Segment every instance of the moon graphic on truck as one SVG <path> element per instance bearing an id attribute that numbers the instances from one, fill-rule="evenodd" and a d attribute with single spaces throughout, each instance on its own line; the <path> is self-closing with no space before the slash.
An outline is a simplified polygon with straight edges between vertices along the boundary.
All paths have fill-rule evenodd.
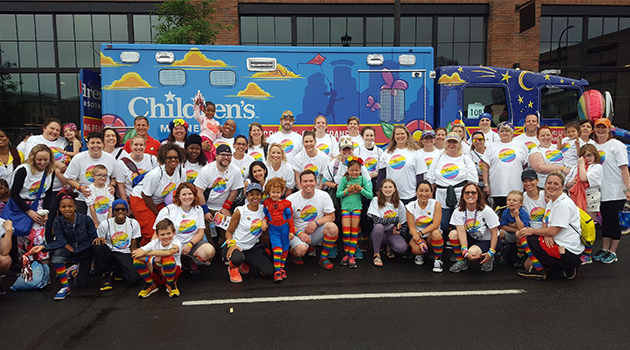
<path id="1" fill-rule="evenodd" d="M 528 71 L 524 71 L 520 73 L 518 80 L 519 84 L 522 89 L 526 91 L 530 91 L 534 89 L 534 87 L 529 88 L 524 84 L 523 79 L 526 73 L 532 73 Z"/>

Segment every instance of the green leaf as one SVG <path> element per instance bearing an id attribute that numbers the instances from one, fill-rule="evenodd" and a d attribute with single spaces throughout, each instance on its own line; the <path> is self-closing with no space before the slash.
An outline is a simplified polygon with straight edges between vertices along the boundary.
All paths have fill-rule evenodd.
<path id="1" fill-rule="evenodd" d="M 124 136 L 122 140 L 122 141 L 123 146 L 126 142 L 128 140 L 136 136 L 136 130 L 132 128 L 132 129 L 127 130 L 127 131 Z"/>
<path id="2" fill-rule="evenodd" d="M 393 124 L 382 122 L 380 123 L 384 134 L 388 139 L 391 139 L 392 133 L 395 125 Z"/>

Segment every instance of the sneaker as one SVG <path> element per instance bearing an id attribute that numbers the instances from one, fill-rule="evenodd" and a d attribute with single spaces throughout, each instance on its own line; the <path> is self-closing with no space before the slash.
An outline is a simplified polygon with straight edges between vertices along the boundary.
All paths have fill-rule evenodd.
<path id="1" fill-rule="evenodd" d="M 229 276 L 232 283 L 240 283 L 243 281 L 238 267 L 233 267 L 229 266 L 228 269 Z"/>
<path id="2" fill-rule="evenodd" d="M 450 272 L 454 273 L 458 273 L 464 271 L 466 271 L 468 268 L 467 263 L 464 261 L 457 261 L 456 263 L 452 265 L 449 269 Z"/>
<path id="3" fill-rule="evenodd" d="M 592 256 L 592 260 L 596 262 L 600 262 L 605 255 L 606 255 L 607 251 L 608 250 L 602 249 L 600 250 Z"/>
<path id="4" fill-rule="evenodd" d="M 317 253 L 315 247 L 309 247 L 308 249 L 307 256 L 312 257 L 316 257 L 317 255 Z"/>
<path id="5" fill-rule="evenodd" d="M 346 266 L 348 265 L 348 261 L 349 257 L 347 255 L 345 256 L 341 259 L 340 264 L 342 266 Z"/>
<path id="6" fill-rule="evenodd" d="M 356 249 L 355 253 L 354 255 L 355 259 L 362 260 L 364 257 L 362 252 L 361 249 Z"/>
<path id="7" fill-rule="evenodd" d="M 75 277 L 78 273 L 78 264 L 73 264 L 75 265 L 72 265 L 66 269 L 66 275 L 68 279 L 69 280 L 70 280 Z"/>
<path id="8" fill-rule="evenodd" d="M 159 289 L 155 283 L 147 283 L 140 292 L 139 291 L 138 297 L 144 299 L 157 292 Z"/>
<path id="9" fill-rule="evenodd" d="M 348 264 L 349 268 L 356 269 L 358 266 L 356 262 L 355 257 L 350 257 L 348 260 Z"/>
<path id="10" fill-rule="evenodd" d="M 248 275 L 250 272 L 250 266 L 248 264 L 244 263 L 239 266 L 239 272 L 243 275 Z"/>
<path id="11" fill-rule="evenodd" d="M 529 268 L 524 267 L 518 270 L 518 275 L 524 278 L 535 280 L 545 280 L 547 276 L 545 270 L 543 269 L 539 270 L 535 269 L 533 266 Z"/>
<path id="12" fill-rule="evenodd" d="M 443 261 L 438 259 L 434 260 L 434 266 L 432 270 L 433 272 L 438 273 L 442 273 L 443 271 Z"/>
<path id="13" fill-rule="evenodd" d="M 449 260 L 451 262 L 455 262 L 459 261 L 457 259 L 457 255 L 455 254 L 451 254 Z"/>
<path id="14" fill-rule="evenodd" d="M 318 264 L 321 267 L 328 271 L 332 270 L 334 267 L 332 263 L 326 258 L 322 258 L 324 259 L 319 259 Z"/>
<path id="15" fill-rule="evenodd" d="M 577 276 L 578 268 L 577 266 L 576 266 L 571 269 L 563 271 L 564 278 L 567 279 L 571 280 L 575 278 Z"/>
<path id="16" fill-rule="evenodd" d="M 283 269 L 280 270 L 282 277 L 282 279 L 286 279 L 287 277 L 286 271 Z"/>
<path id="17" fill-rule="evenodd" d="M 172 286 L 167 283 L 166 286 L 166 290 L 170 298 L 178 297 L 180 296 L 180 292 L 176 284 L 174 283 L 173 282 Z"/>
<path id="18" fill-rule="evenodd" d="M 363 252 L 367 252 L 369 249 L 369 243 L 366 239 L 365 241 L 362 241 L 359 245 L 361 251 Z"/>
<path id="19" fill-rule="evenodd" d="M 601 262 L 605 264 L 611 264 L 618 261 L 618 259 L 616 253 L 615 253 L 608 251 L 605 256 L 601 258 Z"/>
<path id="20" fill-rule="evenodd" d="M 527 257 L 525 256 L 521 258 L 518 258 L 517 256 L 516 261 L 513 265 L 514 268 L 519 269 L 523 267 L 524 263 L 527 259 Z"/>
<path id="21" fill-rule="evenodd" d="M 586 255 L 581 255 L 580 260 L 581 258 L 581 265 L 585 265 L 590 264 L 594 261 L 593 260 L 590 256 Z"/>
<path id="22" fill-rule="evenodd" d="M 485 272 L 489 272 L 493 270 L 494 264 L 493 265 L 494 259 L 494 255 L 490 260 L 480 265 L 481 271 Z"/>
<path id="23" fill-rule="evenodd" d="M 292 261 L 294 265 L 296 265 L 300 266 L 304 265 L 304 262 L 302 258 L 300 257 L 294 257 Z"/>
<path id="24" fill-rule="evenodd" d="M 452 250 L 452 246 L 450 242 L 451 241 L 446 240 L 445 244 L 444 249 L 451 250 Z"/>
<path id="25" fill-rule="evenodd" d="M 112 289 L 113 288 L 112 283 L 112 272 L 109 273 L 104 275 L 103 274 L 100 289 L 100 291 L 108 291 Z"/>
<path id="26" fill-rule="evenodd" d="M 211 265 L 211 261 L 207 261 L 203 260 L 200 258 L 191 254 L 189 255 L 187 255 L 195 265 L 199 266 L 203 266 L 206 267 Z"/>
<path id="27" fill-rule="evenodd" d="M 278 282 L 282 281 L 282 273 L 279 269 L 278 271 L 275 271 L 273 278 L 274 282 Z"/>
<path id="28" fill-rule="evenodd" d="M 337 246 L 333 246 L 329 252 L 328 257 L 330 259 L 336 259 L 338 255 L 338 250 Z"/>
<path id="29" fill-rule="evenodd" d="M 54 299 L 55 300 L 63 300 L 71 293 L 71 289 L 68 287 L 63 287 L 55 294 Z"/>
<path id="30" fill-rule="evenodd" d="M 424 256 L 422 255 L 417 255 L 414 257 L 414 261 L 415 265 L 420 266 L 422 266 L 424 263 Z"/>

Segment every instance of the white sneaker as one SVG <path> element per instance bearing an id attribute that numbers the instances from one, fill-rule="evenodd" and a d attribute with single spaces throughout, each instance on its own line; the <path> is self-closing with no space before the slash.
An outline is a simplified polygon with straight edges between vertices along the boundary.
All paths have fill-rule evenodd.
<path id="1" fill-rule="evenodd" d="M 416 255 L 414 258 L 414 263 L 419 266 L 423 265 L 424 263 L 424 256 L 422 255 Z"/>
<path id="2" fill-rule="evenodd" d="M 442 273 L 443 271 L 443 261 L 441 260 L 436 259 L 435 261 L 434 259 L 434 266 L 432 270 L 433 272 L 438 273 Z"/>

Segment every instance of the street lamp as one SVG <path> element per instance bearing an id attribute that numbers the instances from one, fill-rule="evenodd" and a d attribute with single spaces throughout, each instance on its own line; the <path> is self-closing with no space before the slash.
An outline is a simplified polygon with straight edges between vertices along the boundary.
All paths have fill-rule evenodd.
<path id="1" fill-rule="evenodd" d="M 340 38 L 342 43 L 342 46 L 345 47 L 349 47 L 352 39 L 352 37 L 348 35 L 348 17 L 346 17 L 346 30 L 345 35 Z"/>
<path id="2" fill-rule="evenodd" d="M 573 25 L 568 25 L 561 33 L 559 37 L 558 43 L 557 54 L 558 62 L 558 66 L 560 66 L 561 56 L 561 46 L 560 48 L 562 38 L 565 33 L 566 32 L 570 29 L 576 27 Z M 565 47 L 567 48 L 567 53 L 568 51 L 568 35 L 567 33 L 566 43 Z M 567 66 L 568 64 L 568 56 L 567 58 Z"/>

